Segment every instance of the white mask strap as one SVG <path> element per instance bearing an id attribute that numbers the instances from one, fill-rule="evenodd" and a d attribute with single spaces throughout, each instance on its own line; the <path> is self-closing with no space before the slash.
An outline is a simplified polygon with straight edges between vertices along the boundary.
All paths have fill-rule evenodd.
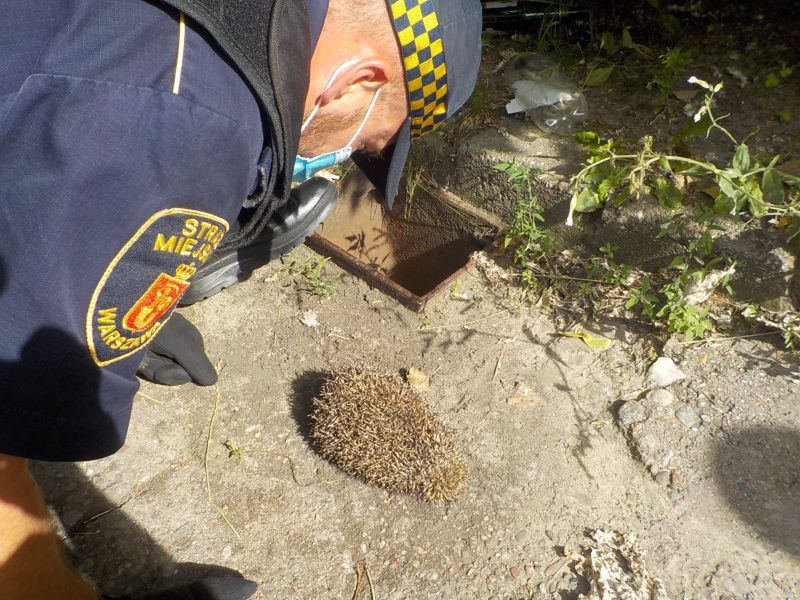
<path id="1" fill-rule="evenodd" d="M 333 73 L 329 79 L 320 95 L 327 91 L 342 71 L 359 62 L 360 59 L 351 59 L 338 67 Z M 301 133 L 305 130 L 319 109 L 321 100 L 318 100 L 311 112 L 304 122 L 301 127 Z"/>
<path id="2" fill-rule="evenodd" d="M 346 146 L 350 148 L 360 134 L 366 124 L 369 117 L 377 101 L 380 94 L 382 88 L 378 88 L 375 92 L 371 102 L 365 115 L 361 123 L 356 131 Z"/>

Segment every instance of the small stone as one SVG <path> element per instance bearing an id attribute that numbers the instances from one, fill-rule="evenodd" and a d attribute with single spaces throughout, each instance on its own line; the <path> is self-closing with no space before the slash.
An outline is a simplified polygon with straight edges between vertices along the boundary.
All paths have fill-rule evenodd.
<path id="1" fill-rule="evenodd" d="M 461 553 L 461 558 L 464 563 L 471 563 L 474 559 L 474 554 L 471 550 L 467 549 L 464 549 Z"/>
<path id="2" fill-rule="evenodd" d="M 676 411 L 675 415 L 679 422 L 681 422 L 686 428 L 694 428 L 700 426 L 700 420 L 694 409 L 691 406 L 684 404 Z"/>
<path id="3" fill-rule="evenodd" d="M 231 558 L 232 554 L 232 547 L 231 545 L 227 545 L 223 548 L 222 553 L 222 561 L 226 561 Z"/>
<path id="4" fill-rule="evenodd" d="M 308 308 L 303 314 L 300 320 L 302 324 L 303 324 L 312 329 L 318 327 L 319 323 L 317 314 L 312 310 Z"/>
<path id="5" fill-rule="evenodd" d="M 677 367 L 672 359 L 665 357 L 660 357 L 652 364 L 648 370 L 646 380 L 648 385 L 660 388 L 664 388 L 676 382 L 686 378 L 686 375 Z"/>
<path id="6" fill-rule="evenodd" d="M 621 406 L 618 413 L 618 418 L 621 425 L 626 428 L 635 423 L 644 421 L 650 416 L 641 402 L 635 401 L 628 401 Z"/>
<path id="7" fill-rule="evenodd" d="M 521 543 L 527 540 L 529 536 L 529 532 L 526 530 L 521 530 L 516 534 L 515 539 L 517 542 Z"/>
<path id="8" fill-rule="evenodd" d="M 675 399 L 672 393 L 664 389 L 656 389 L 648 393 L 646 398 L 657 406 L 664 408 L 672 404 Z"/>
<path id="9" fill-rule="evenodd" d="M 521 575 L 521 571 L 519 567 L 515 565 L 511 566 L 509 570 L 512 577 L 517 578 Z"/>
<path id="10" fill-rule="evenodd" d="M 665 470 L 660 470 L 655 476 L 655 481 L 659 484 L 663 486 L 668 486 L 671 480 L 671 475 L 669 471 Z"/>

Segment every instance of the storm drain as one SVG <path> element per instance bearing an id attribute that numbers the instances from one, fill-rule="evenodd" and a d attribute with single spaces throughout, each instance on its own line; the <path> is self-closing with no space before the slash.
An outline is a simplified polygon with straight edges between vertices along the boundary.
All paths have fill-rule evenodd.
<path id="1" fill-rule="evenodd" d="M 318 232 L 305 242 L 317 252 L 330 258 L 343 269 L 367 282 L 371 286 L 387 294 L 413 310 L 421 310 L 429 300 L 448 287 L 468 265 L 472 253 L 482 248 L 496 236 L 502 225 L 494 216 L 468 205 L 446 190 L 418 192 L 410 199 L 399 197 L 390 211 L 377 201 L 375 193 L 358 194 L 345 186 L 335 209 Z"/>

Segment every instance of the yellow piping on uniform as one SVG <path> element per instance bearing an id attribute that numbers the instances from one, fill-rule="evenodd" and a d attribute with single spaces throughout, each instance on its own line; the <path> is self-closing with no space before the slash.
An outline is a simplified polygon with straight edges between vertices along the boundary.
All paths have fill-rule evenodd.
<path id="1" fill-rule="evenodd" d="M 180 87 L 184 53 L 186 25 L 184 15 L 181 11 L 179 21 L 179 30 L 177 55 L 172 92 L 174 94 L 178 94 Z"/>

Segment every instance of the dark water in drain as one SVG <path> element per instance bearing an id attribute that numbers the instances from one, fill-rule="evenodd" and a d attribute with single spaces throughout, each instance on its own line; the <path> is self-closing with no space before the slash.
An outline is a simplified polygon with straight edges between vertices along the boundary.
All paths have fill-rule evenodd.
<path id="1" fill-rule="evenodd" d="M 472 236 L 473 224 L 441 202 L 429 197 L 416 198 L 410 207 L 399 201 L 390 212 L 369 196 L 356 201 L 344 201 L 337 205 L 335 212 L 326 220 L 320 234 L 362 262 L 385 273 L 388 277 L 417 296 L 424 296 L 468 262 L 470 254 L 482 247 Z"/>
<path id="2" fill-rule="evenodd" d="M 421 254 L 400 263 L 387 273 L 391 279 L 418 296 L 422 296 L 433 290 L 440 283 L 467 263 L 471 253 L 482 247 L 470 238 L 453 240 L 442 245 L 432 248 Z"/>

